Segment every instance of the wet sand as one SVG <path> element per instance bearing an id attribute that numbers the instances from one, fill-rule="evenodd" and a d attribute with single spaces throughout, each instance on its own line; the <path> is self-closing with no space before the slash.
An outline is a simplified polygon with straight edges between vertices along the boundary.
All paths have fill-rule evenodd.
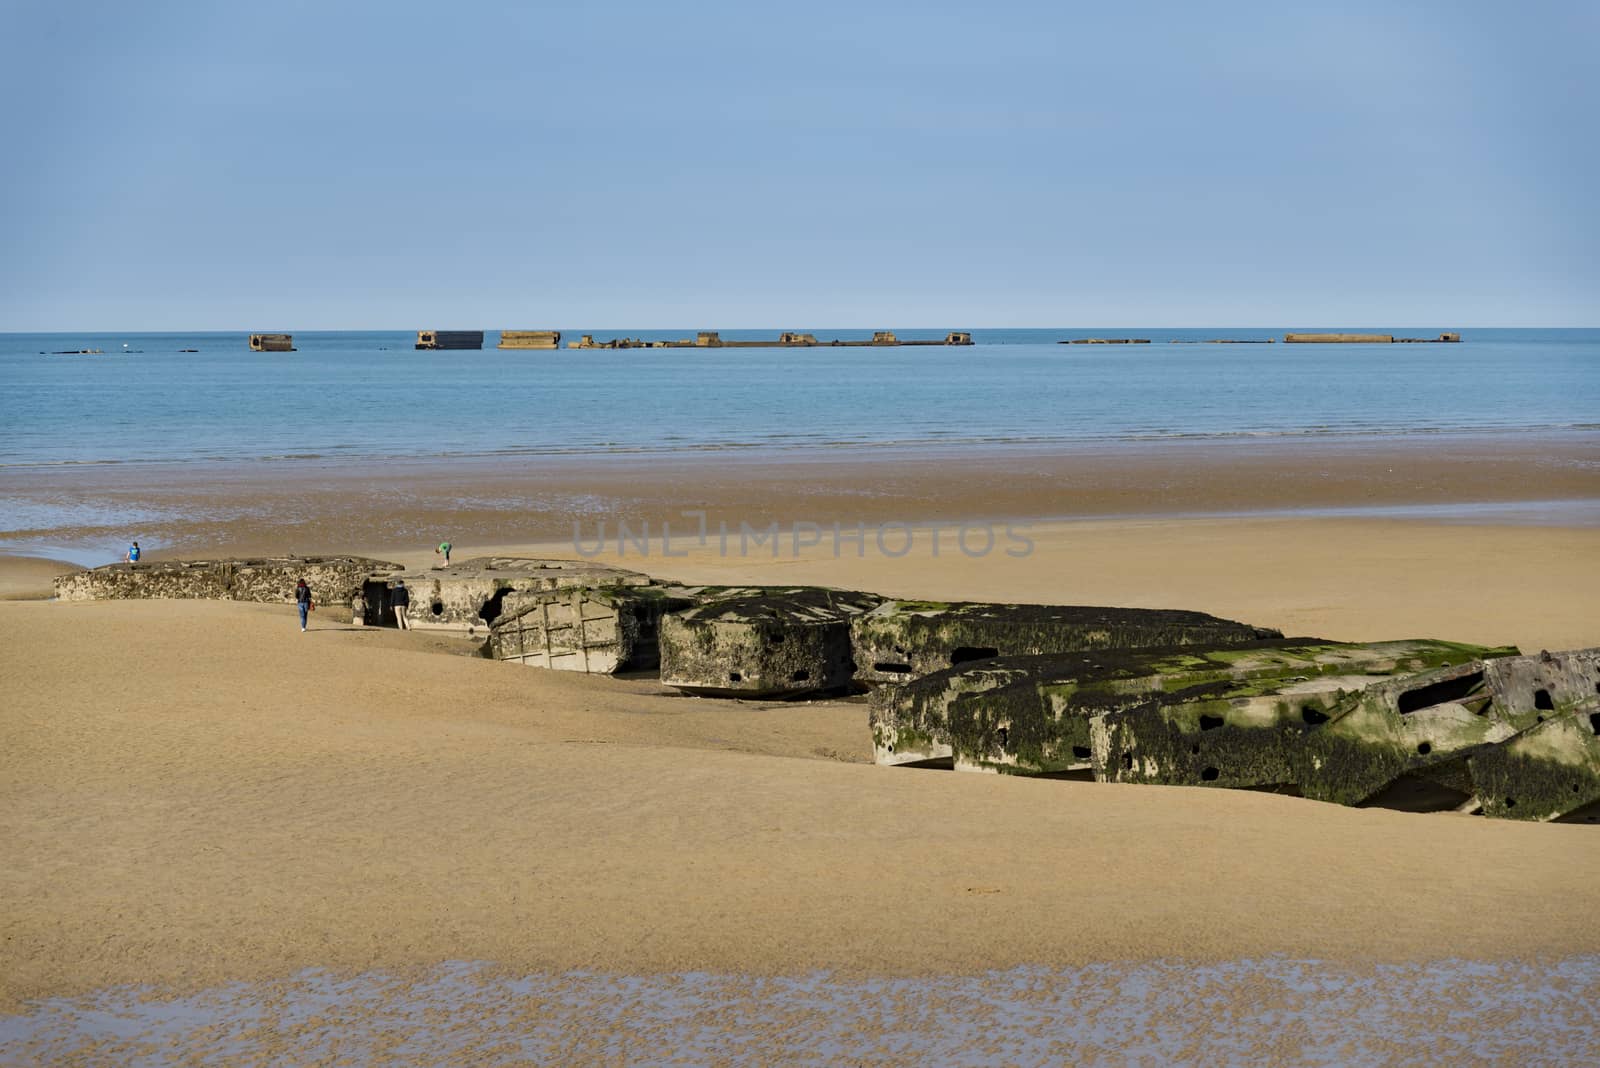
<path id="1" fill-rule="evenodd" d="M 1462 436 L 1414 439 L 1350 439 L 1137 444 L 1044 451 L 1019 447 L 950 451 L 884 449 L 465 458 L 427 461 L 146 464 L 0 468 L 1 550 L 51 557 L 50 546 L 91 547 L 93 562 L 109 562 L 137 537 L 151 554 L 337 552 L 364 545 L 505 544 L 572 539 L 575 523 L 592 536 L 599 522 L 687 528 L 686 510 L 703 511 L 712 525 L 812 522 L 822 526 L 931 521 L 1250 515 L 1329 509 L 1370 509 L 1525 504 L 1533 520 L 1562 525 L 1573 501 L 1600 502 L 1600 435 L 1577 433 L 1546 437 Z"/>

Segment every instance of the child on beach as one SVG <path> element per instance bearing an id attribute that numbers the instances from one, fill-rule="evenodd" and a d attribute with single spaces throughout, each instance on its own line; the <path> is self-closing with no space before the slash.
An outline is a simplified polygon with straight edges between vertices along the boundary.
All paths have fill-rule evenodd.
<path id="1" fill-rule="evenodd" d="M 295 596 L 298 607 L 302 634 L 307 631 L 308 614 L 314 607 L 309 587 L 304 579 L 299 579 L 295 591 Z"/>
<path id="2" fill-rule="evenodd" d="M 135 539 L 131 544 L 126 554 L 126 561 L 130 563 L 135 563 L 139 561 L 141 552 L 139 544 Z"/>
<path id="3" fill-rule="evenodd" d="M 452 544 L 448 541 L 444 541 L 435 550 L 436 554 L 442 554 L 445 567 L 449 566 Z"/>

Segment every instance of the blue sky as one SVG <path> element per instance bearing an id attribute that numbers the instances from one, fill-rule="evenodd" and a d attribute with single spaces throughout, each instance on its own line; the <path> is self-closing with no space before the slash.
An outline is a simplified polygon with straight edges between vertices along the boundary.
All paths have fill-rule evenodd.
<path id="1" fill-rule="evenodd" d="M 1215 325 L 1600 325 L 1600 77 L 1600 3 L 1264 4 L 876 3 L 20 3 L 0 1 L 7 60 L 0 68 L 0 330 L 648 327 Z"/>

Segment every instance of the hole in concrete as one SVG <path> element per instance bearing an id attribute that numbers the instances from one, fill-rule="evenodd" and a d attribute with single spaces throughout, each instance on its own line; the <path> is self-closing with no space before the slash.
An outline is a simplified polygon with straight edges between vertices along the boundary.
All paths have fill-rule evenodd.
<path id="1" fill-rule="evenodd" d="M 797 682 L 808 681 L 810 677 L 809 671 L 805 669 L 801 669 L 791 673 L 791 681 Z"/>
<path id="2" fill-rule="evenodd" d="M 1554 710 L 1554 703 L 1548 690 L 1542 688 L 1535 691 L 1534 696 L 1534 709 L 1550 710 Z"/>
<path id="3" fill-rule="evenodd" d="M 1328 722 L 1329 718 L 1326 714 L 1312 706 L 1303 706 L 1301 714 L 1304 724 L 1315 726 Z"/>
<path id="4" fill-rule="evenodd" d="M 1121 759 L 1123 770 L 1131 770 L 1133 766 L 1133 757 L 1131 751 L 1123 751 Z"/>
<path id="5" fill-rule="evenodd" d="M 1509 809 L 1515 807 L 1517 802 L 1514 798 L 1507 797 L 1504 802 L 1504 806 Z"/>
<path id="6" fill-rule="evenodd" d="M 1541 714 L 1536 716 L 1536 722 L 1540 723 L 1545 722 L 1546 717 Z"/>
<path id="7" fill-rule="evenodd" d="M 1191 755 L 1198 755 L 1200 752 L 1200 747 L 1197 743 L 1191 746 Z"/>
<path id="8" fill-rule="evenodd" d="M 1480 671 L 1401 693 L 1398 699 L 1398 712 L 1405 714 L 1447 702 L 1457 701 L 1468 696 L 1481 686 L 1485 675 Z"/>
<path id="9" fill-rule="evenodd" d="M 1600 737 L 1600 711 L 1589 715 L 1589 721 L 1592 733 Z"/>
<path id="10" fill-rule="evenodd" d="M 482 605 L 478 613 L 479 617 L 487 624 L 491 624 L 501 613 L 504 599 L 510 589 L 500 589 Z"/>
<path id="11" fill-rule="evenodd" d="M 1577 783 L 1573 783 L 1571 786 L 1571 791 L 1574 793 L 1580 793 L 1580 785 Z"/>
<path id="12" fill-rule="evenodd" d="M 1216 781 L 1220 776 L 1219 768 L 1211 767 L 1207 767 L 1202 770 L 1201 777 L 1203 781 Z"/>
<path id="13" fill-rule="evenodd" d="M 978 660 L 993 658 L 999 655 L 998 649 L 989 647 L 958 647 L 952 651 L 950 659 L 952 665 Z"/>
<path id="14" fill-rule="evenodd" d="M 1431 743 L 1425 741 L 1417 744 L 1417 750 L 1418 754 L 1425 755 L 1429 754 L 1432 750 Z"/>
<path id="15" fill-rule="evenodd" d="M 444 607 L 441 601 L 433 601 L 430 605 L 430 610 L 433 615 L 438 616 L 443 614 Z"/>
<path id="16" fill-rule="evenodd" d="M 780 632 L 775 632 L 767 635 L 767 640 L 772 644 L 783 644 L 785 639 L 783 634 Z"/>
<path id="17" fill-rule="evenodd" d="M 1091 755 L 1090 748 L 1083 746 L 1072 746 L 1073 757 L 1079 760 L 1085 760 L 1090 759 Z"/>
<path id="18" fill-rule="evenodd" d="M 873 665 L 874 671 L 883 673 L 904 674 L 910 674 L 912 670 L 911 666 L 907 663 L 883 662 L 878 662 Z"/>
<path id="19" fill-rule="evenodd" d="M 1200 731 L 1208 731 L 1224 726 L 1225 720 L 1221 717 L 1202 714 L 1199 719 Z"/>
<path id="20" fill-rule="evenodd" d="M 1002 749 L 1006 746 L 1008 739 L 1008 731 L 1006 727 L 1002 727 L 997 730 L 996 734 L 997 742 Z"/>
<path id="21" fill-rule="evenodd" d="M 729 681 L 734 682 L 738 682 L 742 681 L 742 674 L 736 671 L 729 673 Z"/>

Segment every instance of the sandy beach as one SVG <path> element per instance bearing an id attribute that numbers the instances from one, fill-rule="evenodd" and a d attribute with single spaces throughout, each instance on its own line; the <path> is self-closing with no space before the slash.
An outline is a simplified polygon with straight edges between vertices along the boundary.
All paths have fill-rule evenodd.
<path id="1" fill-rule="evenodd" d="M 304 1056 L 327 1028 L 291 1026 L 312 971 L 376 985 L 340 1026 L 361 1035 L 404 999 L 439 999 L 439 967 L 472 963 L 471 987 L 520 1006 L 552 995 L 496 989 L 501 976 L 728 976 L 718 999 L 755 998 L 749 984 L 825 975 L 812 1023 L 871 1000 L 872 977 L 1009 984 L 1012 968 L 1055 968 L 1042 982 L 1087 1005 L 1105 985 L 1063 968 L 1139 969 L 1164 960 L 1225 968 L 1209 990 L 1268 1060 L 1277 1041 L 1255 1008 L 1297 997 L 1274 961 L 1305 960 L 1353 985 L 1352 1021 L 1395 992 L 1372 968 L 1520 968 L 1541 961 L 1579 969 L 1561 997 L 1594 988 L 1600 855 L 1588 824 L 1512 825 L 1461 816 L 1338 807 L 1268 794 L 1025 780 L 874 767 L 861 698 L 775 704 L 684 698 L 650 680 L 593 678 L 478 661 L 461 639 L 350 627 L 328 610 L 301 636 L 287 607 L 193 602 L 1 603 L 5 828 L 3 968 L 14 1049 L 91 1062 L 187 1030 L 153 1017 L 137 1036 L 85 1038 L 84 1013 L 138 984 L 159 1005 L 242 981 L 278 1010 L 276 1039 L 247 1047 L 261 1055 Z M 965 553 L 924 526 L 905 553 L 787 541 L 727 552 L 716 540 L 611 544 L 599 558 L 689 582 L 819 583 L 907 596 L 1194 608 L 1295 633 L 1350 640 L 1427 636 L 1536 649 L 1594 645 L 1600 532 L 1595 526 L 1317 514 L 1303 492 L 1328 509 L 1369 499 L 1329 488 L 1277 458 L 1283 477 L 1257 485 L 1254 517 L 1026 520 L 1027 554 Z M 442 508 L 435 496 L 392 508 L 362 541 L 330 490 L 296 514 L 295 540 L 232 517 L 173 538 L 202 552 L 335 547 L 427 567 Z M 1506 462 L 1505 496 L 1544 501 L 1592 490 L 1582 463 L 1541 483 L 1535 457 Z M 518 538 L 519 522 L 503 515 L 494 541 L 454 534 L 457 554 L 575 555 L 571 538 Z M 930 509 L 943 519 L 989 519 L 1009 493 L 951 478 Z M 9 597 L 45 596 L 53 563 L 12 559 L 0 565 Z M 737 497 L 717 465 L 671 487 L 690 506 Z M 825 511 L 855 499 L 847 479 L 815 486 Z M 788 484 L 766 482 L 763 515 L 781 515 Z M 579 1002 L 615 1006 L 615 989 L 563 989 Z M 645 1042 L 645 1024 L 621 1019 L 601 1032 Z M 1462 1041 L 1481 1052 L 1496 1026 L 1488 1016 Z M 1176 481 L 1222 484 L 1222 464 Z M 1086 481 L 1119 477 L 1077 458 Z M 195 495 L 247 492 L 236 486 L 188 486 Z M 974 991 L 926 988 L 954 1005 Z M 893 503 L 923 491 L 914 471 Z M 1467 469 L 1446 458 L 1440 485 Z"/>

